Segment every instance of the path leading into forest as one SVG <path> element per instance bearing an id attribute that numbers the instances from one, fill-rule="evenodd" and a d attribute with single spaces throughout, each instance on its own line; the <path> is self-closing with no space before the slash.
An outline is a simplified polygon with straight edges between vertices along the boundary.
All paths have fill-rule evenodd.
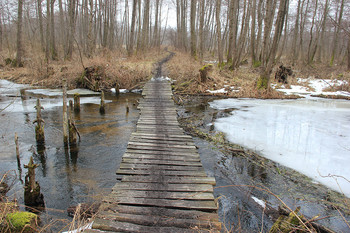
<path id="1" fill-rule="evenodd" d="M 191 136 L 185 135 L 183 129 L 179 127 L 176 115 L 176 109 L 172 96 L 171 84 L 167 80 L 160 78 L 162 61 L 160 62 L 157 74 L 158 78 L 154 78 L 147 83 L 143 90 L 143 97 L 140 101 L 139 106 L 141 114 L 137 124 L 137 131 L 132 134 L 117 175 L 122 175 L 122 180 L 113 187 L 112 191 L 104 200 L 94 221 L 93 228 L 84 232 L 194 232 L 219 232 L 221 228 L 217 212 L 218 207 L 214 200 L 213 191 L 213 185 L 215 185 L 215 179 L 207 176 L 203 167 L 197 150 Z"/>

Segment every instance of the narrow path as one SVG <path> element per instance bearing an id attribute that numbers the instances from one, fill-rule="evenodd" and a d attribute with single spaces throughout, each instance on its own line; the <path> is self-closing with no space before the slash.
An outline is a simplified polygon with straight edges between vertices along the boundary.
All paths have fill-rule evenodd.
<path id="1" fill-rule="evenodd" d="M 140 102 L 139 106 L 141 113 L 136 132 L 132 134 L 125 154 L 116 175 L 123 175 L 122 181 L 113 187 L 112 193 L 105 198 L 93 225 L 93 229 L 84 232 L 198 232 L 220 232 L 221 224 L 218 219 L 217 211 L 218 207 L 214 200 L 213 191 L 213 185 L 215 185 L 215 178 L 208 178 L 201 163 L 199 155 L 191 137 L 185 134 L 179 126 L 176 115 L 176 109 L 172 97 L 171 84 L 162 78 L 155 78 L 146 84 L 143 91 L 143 98 Z"/>

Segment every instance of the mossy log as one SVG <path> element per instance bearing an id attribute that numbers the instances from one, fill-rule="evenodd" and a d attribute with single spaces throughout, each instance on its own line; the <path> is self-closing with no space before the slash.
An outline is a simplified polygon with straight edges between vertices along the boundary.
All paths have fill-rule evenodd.
<path id="1" fill-rule="evenodd" d="M 18 211 L 16 212 L 7 214 L 6 217 L 7 222 L 11 230 L 10 232 L 22 232 L 26 233 L 37 232 L 36 230 L 39 224 L 39 219 L 38 215 L 28 212 Z"/>

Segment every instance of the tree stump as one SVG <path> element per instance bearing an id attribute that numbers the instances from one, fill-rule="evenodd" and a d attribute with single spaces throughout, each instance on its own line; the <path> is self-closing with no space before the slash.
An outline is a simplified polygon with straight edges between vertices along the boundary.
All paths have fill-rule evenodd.
<path id="1" fill-rule="evenodd" d="M 281 64 L 275 74 L 275 80 L 284 84 L 288 84 L 288 79 L 287 81 L 288 76 L 289 76 L 293 75 L 293 71 L 292 71 L 291 67 L 286 67 L 282 65 Z"/>
<path id="2" fill-rule="evenodd" d="M 200 74 L 200 78 L 202 83 L 205 83 L 207 80 L 209 72 L 212 71 L 213 67 L 213 65 L 211 64 L 209 64 L 204 66 L 199 70 Z"/>
<path id="3" fill-rule="evenodd" d="M 26 174 L 25 180 L 24 197 L 25 205 L 30 206 L 41 207 L 45 207 L 43 194 L 40 191 L 40 186 L 35 180 L 35 169 L 39 166 L 38 164 L 34 164 L 33 159 L 33 157 L 31 157 L 29 162 L 28 165 L 24 165 L 24 168 L 28 169 L 27 176 Z"/>

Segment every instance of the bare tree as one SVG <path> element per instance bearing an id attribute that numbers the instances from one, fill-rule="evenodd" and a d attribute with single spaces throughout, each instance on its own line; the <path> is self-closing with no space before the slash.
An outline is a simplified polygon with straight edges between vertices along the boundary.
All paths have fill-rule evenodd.
<path id="1" fill-rule="evenodd" d="M 220 20 L 221 8 L 221 0 L 216 0 L 216 24 L 217 38 L 217 42 L 218 60 L 220 66 L 223 62 L 222 46 L 221 35 L 221 24 Z"/>
<path id="2" fill-rule="evenodd" d="M 276 52 L 277 54 L 278 45 L 280 40 L 284 25 L 285 16 L 287 11 L 287 7 L 289 7 L 288 2 L 288 0 L 280 0 L 278 12 L 277 17 L 275 24 L 275 29 L 273 38 L 270 51 L 264 51 L 264 52 L 268 53 L 264 55 L 265 59 L 265 64 L 259 79 L 257 83 L 257 88 L 260 89 L 268 89 L 269 87 L 270 76 L 272 71 L 275 60 Z"/>
<path id="3" fill-rule="evenodd" d="M 197 1 L 195 0 L 191 0 L 191 6 L 190 13 L 191 11 L 190 18 L 190 25 L 191 43 L 191 53 L 192 57 L 196 57 L 197 56 L 196 45 L 197 40 L 196 35 L 196 22 L 195 24 L 196 18 L 196 9 Z"/>
<path id="4" fill-rule="evenodd" d="M 23 43 L 22 38 L 23 34 L 23 30 L 22 26 L 23 22 L 23 0 L 18 0 L 18 8 L 17 27 L 17 54 L 16 58 L 17 66 L 21 67 L 23 64 L 22 60 L 24 51 L 23 48 Z"/>
<path id="5" fill-rule="evenodd" d="M 334 63 L 334 61 L 337 51 L 339 44 L 338 46 L 339 35 L 340 33 L 342 20 L 344 8 L 344 0 L 341 0 L 341 4 L 340 6 L 339 13 L 337 21 L 337 25 L 334 26 L 336 26 L 334 40 L 332 53 L 331 58 L 330 65 L 332 66 Z"/>

